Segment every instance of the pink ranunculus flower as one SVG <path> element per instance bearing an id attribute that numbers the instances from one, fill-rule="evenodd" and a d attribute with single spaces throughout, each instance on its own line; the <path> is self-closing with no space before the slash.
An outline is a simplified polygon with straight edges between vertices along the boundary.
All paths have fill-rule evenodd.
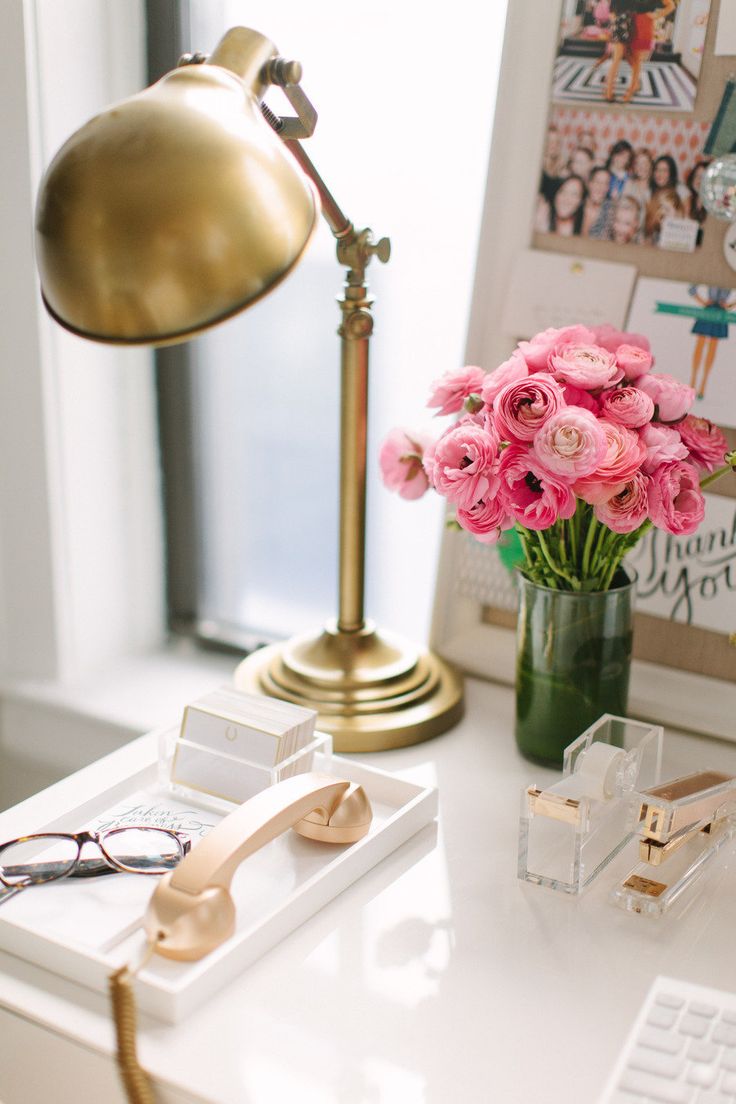
<path id="1" fill-rule="evenodd" d="M 650 351 L 650 343 L 646 336 L 635 333 L 621 331 L 607 322 L 593 328 L 594 342 L 611 352 L 615 353 L 621 345 L 635 346 L 646 351 Z"/>
<path id="2" fill-rule="evenodd" d="M 629 381 L 637 379 L 649 371 L 653 363 L 653 358 L 650 351 L 631 344 L 621 344 L 615 351 L 616 362 L 622 370 L 624 378 Z"/>
<path id="3" fill-rule="evenodd" d="M 511 528 L 514 522 L 503 494 L 497 494 L 495 498 L 489 496 L 480 500 L 469 509 L 457 509 L 456 514 L 457 520 L 461 527 L 475 536 L 480 542 L 489 544 L 496 543 L 500 536 L 502 531 Z"/>
<path id="4" fill-rule="evenodd" d="M 574 514 L 576 506 L 575 498 L 570 488 L 565 482 L 543 468 L 529 449 L 519 445 L 511 445 L 502 452 L 499 472 L 501 483 L 501 492 L 513 517 L 526 528 L 534 530 L 545 530 L 560 518 L 568 519 Z"/>
<path id="5" fill-rule="evenodd" d="M 485 376 L 480 393 L 484 402 L 488 407 L 492 406 L 495 399 L 498 394 L 506 384 L 525 378 L 529 373 L 528 367 L 520 351 L 517 349 L 511 354 L 510 358 Z"/>
<path id="6" fill-rule="evenodd" d="M 606 501 L 597 504 L 594 508 L 594 514 L 598 520 L 615 532 L 620 533 L 629 533 L 639 528 L 648 517 L 648 477 L 641 472 L 636 472 L 615 495 Z"/>
<path id="7" fill-rule="evenodd" d="M 653 472 L 649 480 L 648 491 L 649 516 L 656 527 L 676 536 L 693 534 L 703 520 L 705 512 L 705 500 L 699 484 L 698 474 L 694 466 L 683 461 L 675 461 L 662 465 Z"/>
<path id="8" fill-rule="evenodd" d="M 437 491 L 461 509 L 469 509 L 481 499 L 495 496 L 499 485 L 498 470 L 498 437 L 493 428 L 483 429 L 471 420 L 463 419 L 449 430 L 436 442 L 427 470 Z"/>
<path id="9" fill-rule="evenodd" d="M 548 471 L 567 482 L 573 483 L 597 470 L 605 456 L 608 445 L 604 428 L 592 413 L 580 407 L 570 406 L 555 413 L 547 420 L 535 436 L 532 448 L 538 463 Z"/>
<path id="10" fill-rule="evenodd" d="M 480 392 L 485 375 L 481 367 L 467 366 L 461 368 L 450 370 L 431 384 L 430 396 L 427 406 L 431 408 L 438 407 L 437 416 L 459 412 L 462 408 L 466 398 L 471 394 Z"/>
<path id="11" fill-rule="evenodd" d="M 665 423 L 676 423 L 686 415 L 696 397 L 694 389 L 667 374 L 661 373 L 648 373 L 639 378 L 635 385 L 651 397 L 657 408 L 655 415 L 657 421 Z"/>
<path id="12" fill-rule="evenodd" d="M 594 505 L 604 502 L 620 492 L 639 470 L 646 455 L 646 450 L 637 433 L 601 417 L 597 423 L 603 428 L 606 438 L 606 452 L 595 471 L 577 481 L 573 487 L 574 493 L 588 503 Z"/>
<path id="13" fill-rule="evenodd" d="M 636 387 L 626 386 L 608 390 L 602 393 L 600 397 L 601 415 L 612 421 L 631 429 L 641 428 L 651 421 L 654 413 L 654 402 L 647 393 Z"/>
<path id="14" fill-rule="evenodd" d="M 623 377 L 623 371 L 618 365 L 614 354 L 595 344 L 581 344 L 565 343 L 557 347 L 550 355 L 548 363 L 549 369 L 560 383 L 568 383 L 584 390 L 597 390 L 613 385 Z"/>
<path id="15" fill-rule="evenodd" d="M 642 464 L 643 472 L 650 474 L 664 463 L 687 459 L 688 451 L 682 440 L 678 430 L 654 423 L 648 423 L 640 432 L 640 439 L 646 450 L 646 456 Z"/>
<path id="16" fill-rule="evenodd" d="M 389 489 L 397 492 L 402 497 L 409 500 L 418 499 L 428 490 L 429 482 L 423 466 L 423 456 L 430 442 L 428 435 L 401 428 L 395 428 L 386 436 L 379 453 L 379 464 L 384 485 Z"/>
<path id="17" fill-rule="evenodd" d="M 564 383 L 563 390 L 566 404 L 570 406 L 578 406 L 583 408 L 598 416 L 601 411 L 600 403 L 597 397 L 590 392 L 570 384 Z"/>
<path id="18" fill-rule="evenodd" d="M 526 362 L 531 372 L 546 371 L 549 355 L 559 344 L 567 342 L 575 342 L 583 344 L 594 342 L 595 338 L 594 332 L 583 325 L 578 324 L 561 328 L 549 328 L 537 334 L 529 341 L 519 341 L 518 348 Z"/>
<path id="19" fill-rule="evenodd" d="M 689 451 L 690 459 L 709 472 L 713 471 L 718 466 L 724 463 L 725 455 L 728 450 L 728 444 L 724 435 L 719 428 L 707 419 L 689 415 L 677 427 L 683 443 Z"/>
<path id="20" fill-rule="evenodd" d="M 548 373 L 538 373 L 510 383 L 503 387 L 494 400 L 494 412 L 495 422 L 501 439 L 513 442 L 530 442 L 547 419 L 565 406 L 564 394 L 559 384 Z"/>

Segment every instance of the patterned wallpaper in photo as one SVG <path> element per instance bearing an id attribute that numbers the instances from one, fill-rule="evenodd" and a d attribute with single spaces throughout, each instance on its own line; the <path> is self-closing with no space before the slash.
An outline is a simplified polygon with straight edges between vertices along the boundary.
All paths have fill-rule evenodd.
<path id="1" fill-rule="evenodd" d="M 619 140 L 627 140 L 635 149 L 642 146 L 648 148 L 655 158 L 661 154 L 670 154 L 676 160 L 681 180 L 685 177 L 699 157 L 710 128 L 710 123 L 680 118 L 646 115 L 629 112 L 602 112 L 575 108 L 553 107 L 549 122 L 557 128 L 563 140 L 563 157 L 565 162 L 579 142 L 580 133 L 592 133 L 596 144 L 595 154 L 597 163 L 604 163 L 612 145 Z"/>

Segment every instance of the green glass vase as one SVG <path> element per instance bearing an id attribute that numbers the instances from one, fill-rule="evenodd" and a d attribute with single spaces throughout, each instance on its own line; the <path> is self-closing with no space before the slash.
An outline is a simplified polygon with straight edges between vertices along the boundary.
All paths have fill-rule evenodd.
<path id="1" fill-rule="evenodd" d="M 632 647 L 632 603 L 634 582 L 621 570 L 608 591 L 586 593 L 556 590 L 531 582 L 517 571 L 520 598 L 517 628 L 516 702 L 516 740 L 520 751 L 528 759 L 548 766 L 561 767 L 565 747 L 604 713 L 626 716 Z"/>

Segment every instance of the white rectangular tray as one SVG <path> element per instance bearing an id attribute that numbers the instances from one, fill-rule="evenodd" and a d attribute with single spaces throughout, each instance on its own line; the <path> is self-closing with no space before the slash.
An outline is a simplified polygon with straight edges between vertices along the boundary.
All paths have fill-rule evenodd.
<path id="1" fill-rule="evenodd" d="M 136 989 L 141 1009 L 170 1022 L 177 1022 L 437 816 L 437 788 L 413 784 L 390 774 L 334 755 L 317 758 L 313 768 L 364 785 L 375 814 L 369 835 L 349 847 L 332 847 L 287 832 L 244 862 L 233 881 L 232 894 L 237 910 L 237 932 L 224 944 L 198 962 L 180 963 L 155 956 L 137 978 Z M 140 923 L 154 880 L 131 874 L 31 888 L 0 905 L 0 948 L 101 993 L 107 991 L 107 977 L 115 967 L 137 958 L 144 944 Z M 77 830 L 128 796 L 142 791 L 163 797 L 157 775 L 158 733 L 143 737 L 0 815 L 0 841 L 42 831 Z"/>

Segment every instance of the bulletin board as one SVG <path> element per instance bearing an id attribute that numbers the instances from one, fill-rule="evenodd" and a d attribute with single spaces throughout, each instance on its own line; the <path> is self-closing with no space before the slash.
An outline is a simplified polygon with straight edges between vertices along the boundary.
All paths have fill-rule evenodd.
<path id="1" fill-rule="evenodd" d="M 686 178 L 701 154 L 729 78 L 736 69 L 736 56 L 715 53 L 722 0 L 687 0 L 688 36 L 676 45 L 694 52 L 687 67 L 696 77 L 676 88 L 665 65 L 654 66 L 641 82 L 640 102 L 622 103 L 631 68 L 620 67 L 614 102 L 604 100 L 607 59 L 595 70 L 589 60 L 596 51 L 587 43 L 562 46 L 565 26 L 573 37 L 584 5 L 576 0 L 539 4 L 537 0 L 513 0 L 509 6 L 465 361 L 490 370 L 507 358 L 516 342 L 547 326 L 600 321 L 609 297 L 623 315 L 608 319 L 621 328 L 661 334 L 656 370 L 673 373 L 669 358 L 683 357 L 683 349 L 696 346 L 687 305 L 715 290 L 731 290 L 736 305 L 736 271 L 724 258 L 724 238 L 731 224 L 708 216 L 697 228 L 697 245 L 686 250 L 655 247 L 656 237 L 645 237 L 643 201 L 640 240 L 595 239 L 579 233 L 565 236 L 544 223 L 540 165 L 547 164 L 549 129 L 554 124 L 567 162 L 582 138 L 594 144 L 594 161 L 603 163 L 616 141 L 668 154 L 676 164 L 683 217 L 687 209 Z M 662 532 L 637 548 L 637 608 L 630 708 L 633 714 L 736 740 L 736 649 L 728 641 L 736 629 L 736 480 L 725 476 L 708 500 L 701 547 L 680 548 Z M 448 530 L 443 537 L 432 631 L 432 647 L 469 673 L 511 683 L 514 679 L 516 603 L 515 587 L 495 548 L 476 543 L 470 535 Z M 702 415 L 720 424 L 732 447 L 736 447 L 736 325 L 730 343 L 722 340 L 702 404 Z M 549 287 L 563 287 L 567 279 L 587 290 L 563 300 L 549 294 Z M 535 271 L 541 287 L 534 291 Z"/>

